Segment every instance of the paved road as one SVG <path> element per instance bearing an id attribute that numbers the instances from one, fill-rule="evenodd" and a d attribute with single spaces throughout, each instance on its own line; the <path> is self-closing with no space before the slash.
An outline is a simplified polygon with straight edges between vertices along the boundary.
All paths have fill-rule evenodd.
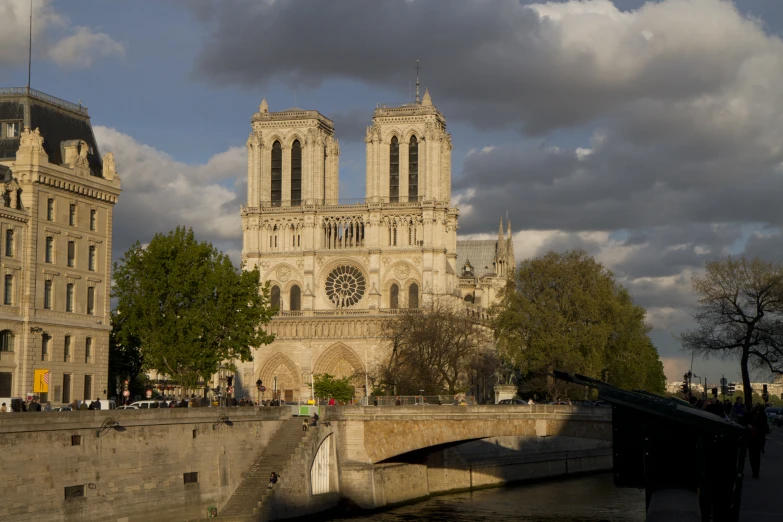
<path id="1" fill-rule="evenodd" d="M 745 476 L 743 487 L 740 522 L 783 522 L 783 427 L 772 427 L 772 433 L 768 436 L 766 446 L 766 453 L 762 455 L 760 474 L 760 478 L 756 479 L 752 478 L 750 466 L 746 458 Z"/>

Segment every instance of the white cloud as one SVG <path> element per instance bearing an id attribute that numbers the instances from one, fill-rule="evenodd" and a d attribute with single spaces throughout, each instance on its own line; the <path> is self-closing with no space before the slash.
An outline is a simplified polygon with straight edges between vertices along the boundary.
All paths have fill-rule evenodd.
<path id="1" fill-rule="evenodd" d="M 128 135 L 111 128 L 96 126 L 94 130 L 102 153 L 114 152 L 123 190 L 115 209 L 115 245 L 114 254 L 117 258 L 135 241 L 147 242 L 157 232 L 165 233 L 180 225 L 191 226 L 199 239 L 220 242 L 226 251 L 241 251 L 241 223 L 239 208 L 245 192 L 246 176 L 246 151 L 238 146 L 213 156 L 204 164 L 192 165 L 177 161 L 162 151 L 141 143 Z"/>
<path id="2" fill-rule="evenodd" d="M 75 27 L 75 33 L 61 40 L 48 51 L 53 62 L 62 67 L 89 68 L 96 59 L 109 56 L 124 56 L 125 49 L 124 45 L 114 40 L 108 35 L 104 33 L 95 33 L 86 27 Z"/>
<path id="3" fill-rule="evenodd" d="M 125 49 L 123 44 L 116 41 L 106 34 L 87 27 L 72 25 L 70 19 L 57 10 L 51 0 L 36 0 L 33 4 L 33 59 L 44 58 L 50 60 L 62 67 L 72 67 L 81 68 L 90 67 L 96 59 L 108 56 L 123 56 Z M 29 3 L 19 0 L 0 0 L 0 71 L 4 67 L 24 66 L 27 62 L 29 29 Z"/>

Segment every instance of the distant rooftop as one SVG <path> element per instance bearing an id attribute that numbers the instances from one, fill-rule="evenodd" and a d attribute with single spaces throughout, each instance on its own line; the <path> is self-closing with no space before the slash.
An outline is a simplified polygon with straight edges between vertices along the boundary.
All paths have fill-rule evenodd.
<path id="1" fill-rule="evenodd" d="M 75 112 L 89 118 L 88 109 L 80 104 L 76 104 L 72 103 L 31 88 L 25 87 L 0 87 L 0 98 L 27 96 L 45 102 L 63 109 Z"/>

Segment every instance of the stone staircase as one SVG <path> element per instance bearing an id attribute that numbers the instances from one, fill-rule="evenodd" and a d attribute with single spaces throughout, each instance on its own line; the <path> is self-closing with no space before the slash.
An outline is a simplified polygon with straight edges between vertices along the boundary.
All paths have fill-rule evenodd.
<path id="1" fill-rule="evenodd" d="M 285 481 L 287 466 L 310 432 L 302 432 L 302 418 L 294 417 L 283 424 L 275 434 L 267 447 L 218 514 L 218 518 L 228 521 L 239 522 L 259 520 L 263 502 Z M 272 490 L 268 489 L 269 477 L 273 471 L 282 476 Z"/>

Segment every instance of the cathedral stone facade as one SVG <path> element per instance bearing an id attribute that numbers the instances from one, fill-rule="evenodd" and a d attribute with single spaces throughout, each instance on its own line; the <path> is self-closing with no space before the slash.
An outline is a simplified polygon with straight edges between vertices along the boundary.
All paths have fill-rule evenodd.
<path id="1" fill-rule="evenodd" d="M 326 373 L 338 376 L 354 376 L 371 372 L 380 341 L 377 337 L 378 324 L 405 309 L 420 308 L 436 298 L 461 299 L 464 306 L 478 314 L 492 303 L 514 263 L 512 240 L 501 233 L 497 241 L 457 241 L 458 210 L 451 206 L 451 141 L 443 115 L 436 109 L 427 91 L 421 101 L 396 107 L 378 106 L 366 134 L 366 197 L 362 203 L 339 205 L 339 146 L 332 121 L 317 111 L 294 109 L 271 113 L 265 99 L 251 119 L 252 130 L 248 139 L 248 205 L 241 209 L 243 232 L 243 261 L 247 269 L 259 268 L 262 280 L 270 284 L 272 304 L 280 310 L 267 328 L 277 336 L 272 344 L 255 349 L 254 361 L 240 365 L 237 377 L 240 395 L 256 397 L 255 382 L 260 378 L 270 393 L 274 388 L 286 402 L 310 398 L 311 376 Z M 464 271 L 472 263 L 479 263 L 474 270 Z"/>

